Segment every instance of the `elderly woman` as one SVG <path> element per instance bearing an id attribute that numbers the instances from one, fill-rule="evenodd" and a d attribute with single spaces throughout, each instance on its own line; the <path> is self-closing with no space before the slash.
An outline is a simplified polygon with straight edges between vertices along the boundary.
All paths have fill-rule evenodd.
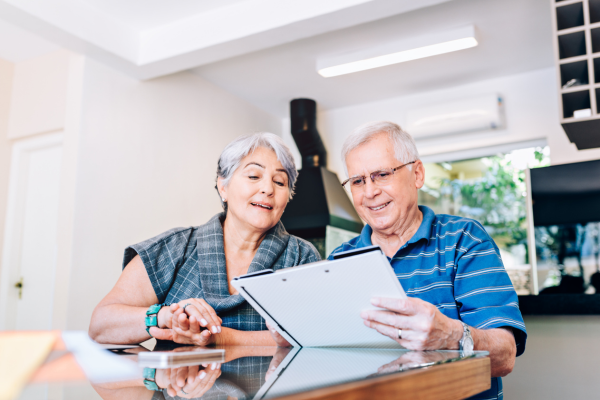
<path id="1" fill-rule="evenodd" d="M 91 337 L 99 343 L 138 343 L 153 337 L 187 344 L 274 345 L 281 337 L 269 334 L 263 319 L 229 283 L 232 279 L 241 275 L 265 269 L 280 269 L 320 260 L 319 254 L 310 243 L 288 234 L 279 219 L 292 195 L 295 182 L 298 174 L 290 151 L 279 137 L 268 132 L 238 138 L 225 148 L 218 161 L 217 188 L 224 210 L 199 227 L 177 228 L 125 249 L 124 269 L 115 286 L 94 310 L 89 331 Z"/>

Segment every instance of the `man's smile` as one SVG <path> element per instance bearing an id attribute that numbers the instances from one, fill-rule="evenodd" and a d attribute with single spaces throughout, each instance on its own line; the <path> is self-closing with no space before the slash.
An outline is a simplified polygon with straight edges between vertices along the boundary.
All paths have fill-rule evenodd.
<path id="1" fill-rule="evenodd" d="M 391 203 L 391 202 L 391 201 L 378 206 L 365 206 L 369 209 L 373 211 L 378 211 L 384 208 Z"/>

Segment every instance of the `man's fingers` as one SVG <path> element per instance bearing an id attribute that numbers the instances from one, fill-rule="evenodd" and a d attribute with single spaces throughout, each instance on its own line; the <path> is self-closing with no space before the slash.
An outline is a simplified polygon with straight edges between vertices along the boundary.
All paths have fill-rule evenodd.
<path id="1" fill-rule="evenodd" d="M 398 329 L 393 327 L 376 322 L 364 320 L 365 325 L 375 330 L 384 335 L 389 337 L 397 342 L 401 345 L 405 347 L 408 342 L 407 340 L 399 339 L 398 336 Z"/>
<path id="2" fill-rule="evenodd" d="M 373 321 L 399 329 L 403 329 L 410 328 L 412 323 L 411 317 L 400 315 L 390 311 L 371 310 L 361 312 L 361 316 L 363 319 Z"/>
<path id="3" fill-rule="evenodd" d="M 394 312 L 405 315 L 414 315 L 418 314 L 418 304 L 415 300 L 419 299 L 407 298 L 402 299 L 386 298 L 375 297 L 371 299 L 371 304 L 372 304 L 378 307 L 385 308 Z"/>

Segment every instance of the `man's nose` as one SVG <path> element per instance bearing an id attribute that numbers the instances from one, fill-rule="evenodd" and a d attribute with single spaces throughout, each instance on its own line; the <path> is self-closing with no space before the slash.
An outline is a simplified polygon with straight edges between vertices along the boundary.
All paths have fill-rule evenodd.
<path id="1" fill-rule="evenodd" d="M 379 188 L 370 178 L 371 177 L 366 177 L 364 187 L 365 197 L 369 198 L 373 198 L 374 197 L 380 193 L 380 189 Z"/>

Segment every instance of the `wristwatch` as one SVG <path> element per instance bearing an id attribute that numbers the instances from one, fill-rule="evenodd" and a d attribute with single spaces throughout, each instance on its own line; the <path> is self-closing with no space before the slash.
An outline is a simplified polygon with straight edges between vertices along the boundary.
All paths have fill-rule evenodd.
<path id="1" fill-rule="evenodd" d="M 146 330 L 149 335 L 152 336 L 149 331 L 150 327 L 157 327 L 158 325 L 157 316 L 162 307 L 167 306 L 169 305 L 165 303 L 160 303 L 162 304 L 155 304 L 149 307 L 149 308 L 146 313 L 145 322 Z"/>
<path id="2" fill-rule="evenodd" d="M 459 342 L 459 350 L 465 355 L 470 355 L 473 353 L 474 343 L 472 338 L 470 329 L 468 325 L 461 321 L 459 321 L 463 326 L 463 335 Z"/>

